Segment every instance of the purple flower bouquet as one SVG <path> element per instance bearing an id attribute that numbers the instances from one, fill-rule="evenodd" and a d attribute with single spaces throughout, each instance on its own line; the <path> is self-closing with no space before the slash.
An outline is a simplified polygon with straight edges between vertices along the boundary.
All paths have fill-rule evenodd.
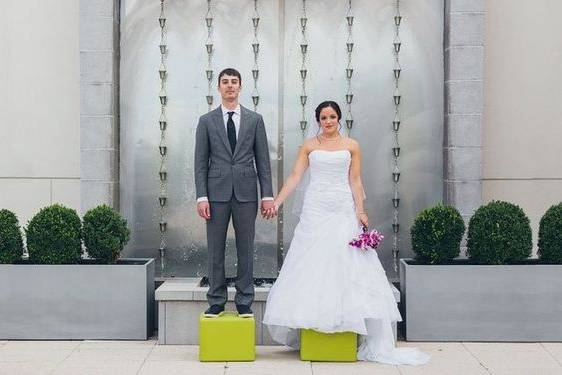
<path id="1" fill-rule="evenodd" d="M 352 239 L 348 244 L 359 249 L 366 250 L 371 249 L 375 250 L 383 240 L 384 236 L 374 229 L 369 232 L 367 226 L 363 226 L 363 232 L 356 238 Z"/>

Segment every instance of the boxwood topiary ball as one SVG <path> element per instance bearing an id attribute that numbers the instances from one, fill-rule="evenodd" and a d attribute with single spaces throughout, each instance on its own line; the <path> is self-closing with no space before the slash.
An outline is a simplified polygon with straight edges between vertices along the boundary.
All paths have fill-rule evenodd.
<path id="1" fill-rule="evenodd" d="M 23 241 L 17 217 L 14 213 L 3 208 L 0 212 L 0 263 L 6 264 L 10 264 L 20 259 L 23 253 Z"/>
<path id="2" fill-rule="evenodd" d="M 81 258 L 81 245 L 82 231 L 80 218 L 75 210 L 58 204 L 55 204 L 41 209 L 30 221 L 26 229 L 27 241 L 27 245 L 30 261 L 42 264 L 66 264 L 79 262 Z"/>
<path id="3" fill-rule="evenodd" d="M 107 263 L 115 263 L 128 240 L 130 233 L 128 229 L 126 220 L 117 212 L 107 205 L 101 205 L 88 211 L 84 216 L 84 243 L 89 256 L 102 262 Z"/>
<path id="4" fill-rule="evenodd" d="M 532 247 L 532 233 L 529 219 L 521 208 L 513 203 L 501 201 L 493 201 L 486 205 L 479 207 L 469 221 L 467 244 L 467 252 L 470 259 L 480 264 L 503 264 L 507 262 L 523 261 L 531 255 Z"/>
<path id="5" fill-rule="evenodd" d="M 454 207 L 441 204 L 436 205 L 436 206 L 422 210 L 417 216 L 411 229 L 411 236 L 412 248 L 416 255 L 416 259 L 421 262 L 431 264 L 440 264 L 449 263 L 460 254 L 460 243 L 465 230 L 465 224 L 459 212 Z"/>
<path id="6" fill-rule="evenodd" d="M 542 217 L 539 224 L 538 245 L 538 254 L 540 259 L 548 263 L 558 264 L 562 263 L 562 202 L 558 204 L 551 206 Z"/>

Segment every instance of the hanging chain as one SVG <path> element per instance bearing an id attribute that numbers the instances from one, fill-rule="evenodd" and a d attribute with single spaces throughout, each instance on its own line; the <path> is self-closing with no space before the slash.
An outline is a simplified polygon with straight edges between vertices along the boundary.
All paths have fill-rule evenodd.
<path id="1" fill-rule="evenodd" d="M 207 0 L 207 12 L 205 16 L 205 23 L 207 30 L 207 40 L 205 44 L 208 59 L 207 63 L 207 67 L 205 72 L 208 83 L 208 92 L 206 96 L 206 100 L 208 105 L 209 112 L 212 108 L 214 98 L 212 93 L 213 87 L 212 89 L 214 73 L 212 66 L 212 58 L 214 50 L 213 39 L 213 17 L 211 0 Z"/>
<path id="2" fill-rule="evenodd" d="M 168 101 L 166 90 L 166 82 L 167 76 L 166 61 L 168 51 L 166 41 L 166 19 L 164 6 L 165 0 L 160 0 L 160 9 L 159 24 L 161 31 L 161 38 L 159 47 L 161 59 L 159 68 L 160 90 L 159 97 L 161 109 L 159 121 L 160 135 L 159 151 L 160 157 L 160 167 L 159 171 L 160 191 L 158 198 L 158 202 L 160 210 L 160 220 L 159 224 L 160 240 L 159 250 L 161 259 L 161 265 L 163 268 L 165 254 L 167 246 L 166 237 L 167 226 L 166 215 L 167 193 L 167 174 L 165 166 L 167 151 L 165 134 L 167 127 L 166 108 Z"/>
<path id="3" fill-rule="evenodd" d="M 253 91 L 251 95 L 254 107 L 254 111 L 257 111 L 257 107 L 260 99 L 258 87 L 259 68 L 258 64 L 258 60 L 259 50 L 260 46 L 258 36 L 258 29 L 260 17 L 258 11 L 258 0 L 254 0 L 254 13 L 252 17 L 252 22 L 254 34 L 254 39 L 252 43 L 252 49 L 254 56 L 254 65 L 252 71 L 252 75 L 254 83 Z"/>
<path id="4" fill-rule="evenodd" d="M 308 44 L 306 34 L 307 21 L 306 8 L 306 0 L 302 0 L 302 12 L 300 18 L 300 24 L 302 36 L 300 45 L 300 49 L 302 61 L 300 71 L 301 85 L 301 89 L 300 102 L 302 109 L 302 114 L 300 122 L 300 128 L 302 132 L 304 138 L 306 134 L 307 125 L 306 114 L 306 105 L 307 101 L 306 82 L 307 75 L 306 60 L 306 55 L 308 51 Z"/>
<path id="5" fill-rule="evenodd" d="M 394 195 L 392 199 L 393 207 L 393 221 L 392 225 L 393 231 L 393 243 L 392 247 L 394 270 L 398 271 L 399 250 L 398 241 L 399 223 L 398 214 L 398 210 L 400 199 L 399 197 L 398 184 L 400 176 L 399 162 L 400 150 L 399 138 L 400 116 L 399 108 L 401 101 L 401 95 L 399 89 L 399 82 L 401 70 L 399 58 L 399 54 L 401 49 L 401 44 L 399 32 L 402 19 L 400 12 L 400 0 L 396 0 L 396 6 L 394 18 L 395 32 L 395 37 L 393 42 L 394 62 L 393 72 L 395 87 L 394 86 L 393 100 L 395 109 L 395 113 L 393 122 L 394 142 L 393 150 L 394 167 L 393 171 Z"/>
<path id="6" fill-rule="evenodd" d="M 348 10 L 346 16 L 348 33 L 348 37 L 346 42 L 347 60 L 347 66 L 345 72 L 347 83 L 346 101 L 347 107 L 347 112 L 345 121 L 348 134 L 350 133 L 354 123 L 352 111 L 352 104 L 354 96 L 352 90 L 352 79 L 354 70 L 352 63 L 352 54 L 354 46 L 352 31 L 354 20 L 352 9 L 352 0 L 349 0 L 348 6 Z"/>

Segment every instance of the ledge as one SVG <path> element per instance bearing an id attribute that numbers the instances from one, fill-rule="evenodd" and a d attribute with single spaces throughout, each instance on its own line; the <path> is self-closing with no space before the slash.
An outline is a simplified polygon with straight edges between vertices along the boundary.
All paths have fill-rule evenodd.
<path id="1" fill-rule="evenodd" d="M 168 280 L 161 285 L 155 292 L 155 297 L 157 301 L 207 301 L 206 294 L 208 290 L 208 287 L 200 287 L 197 280 Z M 255 287 L 255 294 L 254 301 L 262 302 L 267 300 L 267 298 L 270 288 L 269 286 Z M 390 284 L 395 298 L 396 302 L 400 302 L 400 292 L 394 285 Z M 229 287 L 228 289 L 228 301 L 234 301 L 235 288 Z"/>

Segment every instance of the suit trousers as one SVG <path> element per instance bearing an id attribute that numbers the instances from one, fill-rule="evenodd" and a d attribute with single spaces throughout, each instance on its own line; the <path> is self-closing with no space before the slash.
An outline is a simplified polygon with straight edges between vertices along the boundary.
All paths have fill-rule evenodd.
<path id="1" fill-rule="evenodd" d="M 235 283 L 236 290 L 235 303 L 241 305 L 251 306 L 254 298 L 253 270 L 255 223 L 258 207 L 258 201 L 244 202 L 239 202 L 233 194 L 232 199 L 227 202 L 210 202 L 211 218 L 206 221 L 208 252 L 208 274 L 210 287 L 206 297 L 210 305 L 225 305 L 227 301 L 227 290 L 225 274 L 225 252 L 227 232 L 231 216 L 232 217 L 235 236 L 237 255 L 237 275 Z"/>

